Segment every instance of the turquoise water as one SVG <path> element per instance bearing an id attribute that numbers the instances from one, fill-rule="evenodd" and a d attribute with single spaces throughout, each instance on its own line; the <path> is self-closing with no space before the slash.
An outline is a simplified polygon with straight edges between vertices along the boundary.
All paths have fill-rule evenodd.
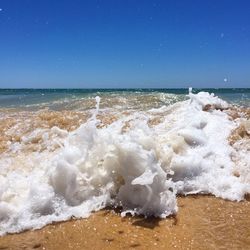
<path id="1" fill-rule="evenodd" d="M 48 108 L 53 110 L 70 109 L 77 109 L 80 107 L 84 107 L 88 108 L 93 105 L 87 105 L 85 101 L 91 100 L 98 95 L 108 104 L 109 101 L 114 107 L 117 103 L 118 106 L 124 104 L 124 99 L 131 100 L 131 105 L 129 106 L 136 108 L 140 107 L 140 102 L 151 103 L 150 107 L 157 107 L 174 103 L 174 102 L 186 99 L 186 95 L 188 94 L 188 88 L 183 89 L 0 89 L 0 108 L 31 108 L 31 109 Z M 233 89 L 193 89 L 193 92 L 206 91 L 210 93 L 214 93 L 223 99 L 231 103 L 247 107 L 250 107 L 250 88 L 235 88 Z"/>

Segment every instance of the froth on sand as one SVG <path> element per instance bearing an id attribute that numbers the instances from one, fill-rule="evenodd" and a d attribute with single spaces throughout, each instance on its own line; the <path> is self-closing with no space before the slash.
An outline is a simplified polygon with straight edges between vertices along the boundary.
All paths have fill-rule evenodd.
<path id="1" fill-rule="evenodd" d="M 122 217 L 111 210 L 104 210 L 94 213 L 88 219 L 74 220 L 49 225 L 39 230 L 31 231 L 27 231 L 20 234 L 12 234 L 0 238 L 0 243 L 1 249 L 53 249 L 96 249 L 221 249 L 248 249 L 250 244 L 249 230 L 250 226 L 250 201 L 244 201 L 239 203 L 227 201 L 210 196 L 188 196 L 188 197 L 178 197 L 179 210 L 177 215 L 166 219 L 137 217 Z"/>
<path id="2" fill-rule="evenodd" d="M 15 112 L 6 110 L 1 112 L 0 132 L 3 139 L 0 145 L 1 154 L 0 163 L 0 234 L 15 233 L 31 229 L 45 228 L 37 231 L 5 236 L 0 239 L 0 246 L 56 249 L 61 245 L 80 249 L 84 247 L 107 248 L 158 248 L 163 249 L 167 247 L 191 249 L 202 249 L 204 243 L 209 248 L 216 248 L 221 245 L 239 248 L 249 245 L 249 204 L 248 199 L 250 191 L 250 136 L 249 109 L 234 106 L 215 96 L 206 92 L 195 94 L 190 90 L 188 99 L 156 108 L 132 109 L 100 108 L 101 99 L 97 96 L 95 108 L 82 111 L 77 110 L 53 111 L 44 110 Z M 112 209 L 119 211 L 116 215 Z M 45 226 L 56 222 L 60 223 Z"/>

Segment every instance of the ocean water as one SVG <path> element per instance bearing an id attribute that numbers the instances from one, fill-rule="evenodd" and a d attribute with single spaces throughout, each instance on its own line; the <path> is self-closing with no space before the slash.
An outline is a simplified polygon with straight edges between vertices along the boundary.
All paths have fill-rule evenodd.
<path id="1" fill-rule="evenodd" d="M 116 101 L 122 105 L 127 101 L 127 106 L 122 108 L 144 108 L 143 104 L 146 102 L 153 107 L 159 107 L 165 105 L 173 104 L 174 102 L 186 99 L 186 95 L 188 94 L 188 89 L 0 89 L 0 108 L 20 108 L 33 110 L 37 110 L 43 108 L 48 108 L 52 110 L 75 109 L 81 110 L 91 108 L 88 105 L 88 100 L 91 100 L 98 95 L 104 100 L 108 99 L 106 105 L 109 106 L 113 105 L 112 101 Z M 250 89 L 234 89 L 193 89 L 194 94 L 201 91 L 205 91 L 216 95 L 230 103 L 246 106 L 250 106 Z M 143 103 L 141 99 L 144 99 L 144 95 L 147 100 Z M 100 105 L 105 105 L 103 101 Z"/>
<path id="2" fill-rule="evenodd" d="M 0 90 L 0 132 L 1 136 L 0 151 L 0 234 L 18 232 L 28 229 L 40 228 L 51 222 L 68 220 L 73 217 L 86 218 L 94 211 L 107 207 L 121 207 L 123 217 L 127 214 L 153 216 L 164 218 L 178 212 L 177 195 L 208 194 L 237 202 L 245 199 L 246 195 L 250 193 L 250 110 L 250 89 L 212 89 L 208 90 L 190 89 L 146 89 L 52 90 L 6 90 Z"/>

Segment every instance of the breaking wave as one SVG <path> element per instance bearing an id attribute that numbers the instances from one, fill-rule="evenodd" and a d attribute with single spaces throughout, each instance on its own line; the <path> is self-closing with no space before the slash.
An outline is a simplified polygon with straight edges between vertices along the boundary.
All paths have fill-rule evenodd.
<path id="1" fill-rule="evenodd" d="M 108 113 L 100 114 L 99 108 L 100 98 L 96 96 L 96 108 L 88 118 L 78 128 L 69 130 L 54 126 L 50 128 L 37 128 L 27 134 L 20 137 L 19 141 L 9 144 L 9 149 L 1 154 L 0 163 L 0 234 L 19 232 L 28 229 L 36 229 L 54 221 L 64 221 L 73 217 L 86 218 L 93 212 L 109 206 L 122 208 L 122 217 L 128 213 L 135 215 L 155 216 L 163 218 L 178 212 L 176 194 L 212 194 L 218 197 L 235 201 L 239 201 L 244 199 L 245 194 L 250 193 L 250 159 L 249 152 L 243 149 L 233 147 L 228 140 L 229 136 L 239 125 L 242 120 L 249 125 L 249 121 L 243 117 L 233 120 L 226 111 L 230 108 L 229 104 L 215 96 L 205 92 L 194 94 L 190 91 L 188 100 L 145 111 L 130 112 L 117 115 L 111 122 L 103 123 L 103 116 L 113 115 Z M 34 141 L 40 146 L 33 151 L 31 146 Z"/>

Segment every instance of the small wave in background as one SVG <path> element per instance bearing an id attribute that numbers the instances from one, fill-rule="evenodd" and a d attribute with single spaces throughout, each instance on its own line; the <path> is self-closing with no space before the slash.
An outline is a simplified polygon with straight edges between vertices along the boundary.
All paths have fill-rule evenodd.
<path id="1" fill-rule="evenodd" d="M 139 109 L 156 108 L 165 105 L 169 105 L 179 101 L 185 100 L 188 93 L 187 89 L 0 89 L 0 108 L 13 108 L 27 110 L 37 110 L 45 108 L 52 110 L 86 110 L 94 107 L 95 105 L 94 97 L 98 95 L 102 98 L 101 107 L 105 108 L 112 107 L 119 108 L 124 110 L 129 109 Z M 229 102 L 229 103 L 241 105 L 246 107 L 250 105 L 249 101 L 250 99 L 250 89 L 193 89 L 194 93 L 197 93 L 201 91 L 205 91 L 216 94 L 221 98 Z"/>

